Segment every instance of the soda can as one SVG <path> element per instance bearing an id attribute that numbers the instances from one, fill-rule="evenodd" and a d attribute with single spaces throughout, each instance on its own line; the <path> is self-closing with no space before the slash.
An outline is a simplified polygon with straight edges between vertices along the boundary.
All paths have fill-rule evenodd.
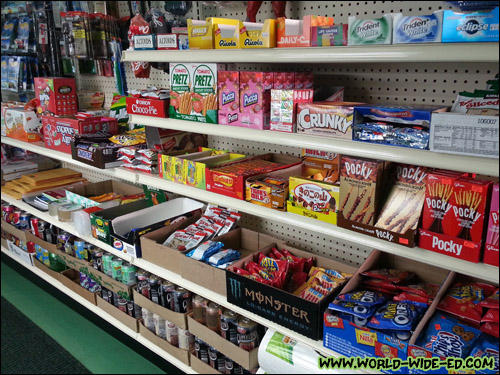
<path id="1" fill-rule="evenodd" d="M 20 219 L 22 212 L 21 210 L 15 209 L 10 215 L 10 224 L 14 226 L 18 229 L 20 229 Z"/>
<path id="2" fill-rule="evenodd" d="M 133 305 L 133 307 L 134 311 L 133 316 L 135 319 L 139 319 L 142 318 L 142 307 L 140 306 L 134 302 Z"/>
<path id="3" fill-rule="evenodd" d="M 179 348 L 185 350 L 192 351 L 194 348 L 194 336 L 187 330 L 183 330 L 185 329 L 178 328 L 178 332 Z"/>
<path id="4" fill-rule="evenodd" d="M 114 296 L 112 291 L 106 288 L 101 286 L 101 290 L 102 298 L 109 303 L 114 305 Z"/>
<path id="5" fill-rule="evenodd" d="M 30 253 L 36 253 L 35 243 L 30 241 L 31 242 L 27 242 L 27 252 Z"/>
<path id="6" fill-rule="evenodd" d="M 175 307 L 174 308 L 173 294 L 177 286 L 169 281 L 163 279 L 161 280 L 160 293 L 160 297 L 161 305 L 164 307 L 169 309 L 173 311 Z"/>
<path id="7" fill-rule="evenodd" d="M 11 214 L 15 211 L 16 207 L 7 203 L 2 208 L 2 216 L 3 220 L 10 224 L 11 223 L 10 218 L 11 218 Z"/>
<path id="8" fill-rule="evenodd" d="M 150 330 L 150 331 L 155 332 L 155 328 L 152 311 L 149 310 L 143 307 L 141 310 L 142 317 L 144 320 L 144 326 Z"/>
<path id="9" fill-rule="evenodd" d="M 111 261 L 111 266 L 112 278 L 118 281 L 121 281 L 121 269 L 122 265 L 124 262 L 124 260 L 118 257 L 113 257 Z"/>
<path id="10" fill-rule="evenodd" d="M 75 239 L 73 244 L 75 257 L 82 260 L 86 260 L 87 256 L 86 257 L 85 241 L 82 240 L 78 238 L 76 239 Z"/>
<path id="11" fill-rule="evenodd" d="M 58 243 L 57 242 L 58 235 L 62 232 L 60 228 L 53 224 L 50 224 L 50 232 L 52 239 L 51 243 L 54 244 Z"/>
<path id="12" fill-rule="evenodd" d="M 50 231 L 50 224 L 43 220 L 39 219 L 38 220 L 38 237 L 47 242 L 48 242 L 46 236 L 46 229 L 49 229 Z"/>
<path id="13" fill-rule="evenodd" d="M 206 325 L 206 309 L 209 301 L 201 296 L 199 295 L 194 295 L 192 301 L 193 318 L 200 323 L 204 325 Z"/>
<path id="14" fill-rule="evenodd" d="M 129 286 L 134 285 L 136 276 L 137 267 L 127 262 L 122 263 L 121 272 L 121 282 Z"/>
<path id="15" fill-rule="evenodd" d="M 145 297 L 149 299 L 149 278 L 150 274 L 146 271 L 141 269 L 138 269 L 136 273 L 136 291 L 141 294 Z"/>
<path id="16" fill-rule="evenodd" d="M 238 372 L 237 369 L 234 368 L 239 366 L 238 365 L 234 363 L 234 361 L 228 357 L 225 357 L 225 374 L 243 374 L 243 372 Z"/>
<path id="17" fill-rule="evenodd" d="M 241 317 L 238 321 L 237 326 L 237 338 L 238 346 L 246 351 L 250 351 L 257 347 L 259 343 L 258 324 L 249 319 L 245 317 Z"/>
<path id="18" fill-rule="evenodd" d="M 213 302 L 209 302 L 206 309 L 206 327 L 220 334 L 220 317 L 222 313 L 222 307 L 219 305 Z"/>
<path id="19" fill-rule="evenodd" d="M 208 350 L 208 345 L 201 339 L 197 337 L 195 339 L 195 354 L 197 358 L 207 364 L 209 363 Z"/>
<path id="20" fill-rule="evenodd" d="M 66 232 L 62 231 L 57 237 L 56 244 L 56 248 L 61 251 L 64 252 L 65 252 L 64 248 L 65 244 L 69 238 L 70 234 Z"/>
<path id="21" fill-rule="evenodd" d="M 135 316 L 134 301 L 127 301 L 127 314 L 132 317 L 136 317 Z"/>
<path id="22" fill-rule="evenodd" d="M 112 270 L 111 263 L 114 256 L 110 253 L 109 252 L 105 252 L 102 257 L 102 263 L 103 273 L 107 275 L 108 276 L 112 277 Z"/>
<path id="23" fill-rule="evenodd" d="M 225 373 L 225 356 L 221 353 L 215 348 L 211 346 L 209 346 L 208 351 L 209 361 L 209 365 L 213 368 L 222 373 Z"/>
<path id="24" fill-rule="evenodd" d="M 50 261 L 49 254 L 48 250 L 42 248 L 42 262 L 48 267 L 50 267 Z"/>
<path id="25" fill-rule="evenodd" d="M 118 309 L 122 311 L 127 314 L 127 300 L 123 298 L 119 297 L 117 299 L 117 305 Z"/>
<path id="26" fill-rule="evenodd" d="M 155 334 L 161 338 L 166 340 L 166 321 L 160 316 L 156 314 L 153 314 L 153 319 L 155 327 Z"/>
<path id="27" fill-rule="evenodd" d="M 92 250 L 91 254 L 92 262 L 93 267 L 97 270 L 101 272 L 103 272 L 102 263 L 102 259 L 104 252 L 103 250 L 97 248 L 93 250 Z"/>
<path id="28" fill-rule="evenodd" d="M 84 288 L 88 290 L 89 288 L 90 278 L 84 273 L 80 272 L 80 285 Z"/>
<path id="29" fill-rule="evenodd" d="M 151 301 L 157 304 L 160 302 L 159 297 L 160 282 L 160 278 L 155 275 L 151 274 L 148 279 L 149 287 L 149 296 Z"/>
<path id="30" fill-rule="evenodd" d="M 174 309 L 175 313 L 187 313 L 192 311 L 192 293 L 186 289 L 181 287 L 177 287 L 173 293 Z"/>
<path id="31" fill-rule="evenodd" d="M 88 279 L 89 281 L 89 288 L 88 290 L 93 293 L 100 293 L 101 291 L 101 285 L 96 281 L 89 275 Z"/>
<path id="32" fill-rule="evenodd" d="M 32 217 L 30 220 L 30 225 L 31 231 L 34 236 L 41 237 L 39 236 L 38 227 L 38 223 L 39 219 L 36 217 Z"/>
<path id="33" fill-rule="evenodd" d="M 169 321 L 166 321 L 166 340 L 172 345 L 176 347 L 180 346 L 179 345 L 179 342 L 178 327 L 173 323 Z"/>
<path id="34" fill-rule="evenodd" d="M 64 249 L 63 249 L 65 253 L 71 256 L 75 256 L 74 247 L 74 242 L 76 238 L 76 237 L 70 234 L 67 240 L 64 245 Z"/>
<path id="35" fill-rule="evenodd" d="M 20 216 L 19 221 L 19 229 L 24 230 L 28 230 L 30 229 L 30 225 L 31 215 L 28 213 L 24 211 L 23 211 Z"/>
<path id="36" fill-rule="evenodd" d="M 232 343 L 238 346 L 238 341 L 237 336 L 238 332 L 237 330 L 239 315 L 231 310 L 227 309 L 222 312 L 220 323 L 221 331 L 221 336 Z"/>
<path id="37" fill-rule="evenodd" d="M 37 260 L 43 263 L 43 249 L 37 244 L 35 244 L 35 256 Z"/>

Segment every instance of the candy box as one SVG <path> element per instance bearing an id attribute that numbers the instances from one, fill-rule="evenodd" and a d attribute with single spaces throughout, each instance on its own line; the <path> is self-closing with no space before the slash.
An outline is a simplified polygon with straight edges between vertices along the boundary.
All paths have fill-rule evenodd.
<path id="1" fill-rule="evenodd" d="M 105 95 L 103 92 L 95 91 L 80 91 L 77 93 L 78 101 L 78 110 L 95 109 L 100 109 L 103 107 L 105 99 Z"/>
<path id="2" fill-rule="evenodd" d="M 37 142 L 41 140 L 41 136 L 40 131 L 42 127 L 40 119 L 36 115 L 36 113 L 30 110 L 26 110 L 19 108 L 6 108 L 4 119 L 5 123 L 5 136 L 27 142 Z"/>
<path id="3" fill-rule="evenodd" d="M 499 42 L 499 10 L 498 6 L 489 12 L 457 13 L 451 10 L 445 10 L 443 16 L 443 21 L 442 42 Z"/>
<path id="4" fill-rule="evenodd" d="M 339 46 L 346 46 L 348 39 L 348 24 L 339 24 L 341 25 L 321 26 L 315 26 L 311 27 L 311 47 Z"/>
<path id="5" fill-rule="evenodd" d="M 349 356 L 355 355 L 365 358 L 369 357 L 380 358 L 399 358 L 403 361 L 407 359 L 409 345 L 414 341 L 416 333 L 409 340 L 404 341 L 370 328 L 362 327 L 339 316 L 335 311 L 327 309 L 324 314 L 324 326 L 323 345 L 328 348 L 342 355 Z M 382 252 L 378 250 L 373 250 L 366 260 L 346 284 L 339 294 L 343 294 L 360 290 L 364 276 L 360 273 L 370 270 L 381 268 L 388 268 L 415 272 L 422 281 L 429 283 L 441 285 L 440 291 L 426 313 L 422 318 L 418 327 L 429 319 L 429 311 L 435 307 L 447 288 L 452 282 L 453 274 L 443 269 L 401 257 Z M 398 371 L 380 370 L 385 373 L 407 373 L 408 369 L 402 366 Z"/>
<path id="6" fill-rule="evenodd" d="M 303 166 L 301 175 L 318 181 L 322 181 L 331 183 L 335 183 L 338 181 L 339 173 L 339 166 L 340 158 L 339 154 L 328 152 L 309 149 L 302 149 L 302 154 Z"/>
<path id="7" fill-rule="evenodd" d="M 262 23 L 240 22 L 240 44 L 241 48 L 276 48 L 276 19 L 266 19 L 262 25 Z"/>
<path id="8" fill-rule="evenodd" d="M 294 89 L 298 89 L 301 90 L 310 89 L 312 90 L 314 86 L 314 73 L 312 72 L 296 72 L 295 75 L 295 80 Z"/>
<path id="9" fill-rule="evenodd" d="M 93 134 L 99 132 L 103 132 L 111 134 L 117 134 L 118 128 L 116 119 L 108 117 L 91 117 L 80 119 L 73 116 L 58 117 L 46 116 L 42 116 L 42 121 L 45 147 L 67 153 L 71 153 L 71 142 L 76 134 Z"/>
<path id="10" fill-rule="evenodd" d="M 240 123 L 240 113 L 239 109 L 240 97 L 240 90 L 239 71 L 218 71 L 218 101 L 219 105 L 218 120 L 218 124 L 229 125 L 236 125 Z"/>
<path id="11" fill-rule="evenodd" d="M 215 49 L 231 49 L 242 48 L 240 36 L 241 33 L 245 31 L 241 21 L 233 19 L 217 18 L 213 18 L 212 20 L 215 45 Z"/>
<path id="12" fill-rule="evenodd" d="M 339 189 L 338 185 L 302 177 L 291 176 L 289 186 L 289 197 L 287 203 L 287 211 L 293 213 L 323 221 L 335 225 L 337 224 L 337 214 L 339 198 Z"/>
<path id="13" fill-rule="evenodd" d="M 188 31 L 189 45 L 189 49 L 214 49 L 213 30 L 213 25 L 210 19 L 204 20 L 206 21 L 189 19 L 187 21 Z"/>
<path id="14" fill-rule="evenodd" d="M 75 79 L 73 78 L 58 78 L 34 77 L 35 92 L 35 96 L 40 102 L 40 106 L 43 112 L 47 111 L 55 115 L 70 115 L 77 112 L 77 95 Z"/>
<path id="15" fill-rule="evenodd" d="M 127 113 L 130 114 L 157 117 L 163 118 L 168 117 L 168 113 L 169 99 L 155 99 L 151 98 L 131 97 L 126 97 L 126 103 Z"/>
<path id="16" fill-rule="evenodd" d="M 348 139 L 352 139 L 352 130 L 354 107 L 362 103 L 346 102 L 314 102 L 312 103 L 299 103 L 297 106 L 297 132 L 301 133 L 325 136 L 329 136 L 337 138 Z"/>
<path id="17" fill-rule="evenodd" d="M 296 121 L 297 107 L 298 103 L 308 102 L 312 102 L 313 96 L 313 89 L 274 90 L 274 88 L 271 92 L 271 111 L 270 130 L 292 133 L 296 132 Z"/>
<path id="18" fill-rule="evenodd" d="M 333 17 L 309 16 L 304 16 L 302 20 L 298 20 L 286 19 L 282 17 L 278 18 L 277 23 L 277 47 L 309 47 L 311 44 L 311 26 L 324 26 L 333 25 L 334 20 Z"/>
<path id="19" fill-rule="evenodd" d="M 273 78 L 272 89 L 281 90 L 290 90 L 295 88 L 296 73 L 292 72 L 273 72 Z"/>
<path id="20" fill-rule="evenodd" d="M 263 72 L 241 71 L 240 74 L 240 101 L 241 125 L 238 126 L 265 130 L 269 129 L 270 96 L 271 92 L 267 87 L 270 87 L 271 74 Z"/>
<path id="21" fill-rule="evenodd" d="M 443 11 L 437 11 L 429 15 L 409 16 L 405 16 L 401 13 L 397 13 L 393 15 L 393 44 L 418 43 L 424 43 L 441 42 L 442 23 Z"/>
<path id="22" fill-rule="evenodd" d="M 178 34 L 174 33 L 166 33 L 164 34 L 156 34 L 156 49 L 159 50 L 178 50 L 179 48 L 178 38 Z"/>
<path id="23" fill-rule="evenodd" d="M 206 190 L 214 192 L 239 199 L 244 199 L 246 192 L 245 182 L 247 178 L 257 175 L 289 167 L 301 163 L 300 158 L 280 154 L 268 153 L 251 158 L 239 161 L 206 171 Z"/>
<path id="24" fill-rule="evenodd" d="M 226 271 L 227 301 L 246 310 L 259 315 L 314 340 L 321 339 L 323 330 L 322 315 L 328 304 L 338 292 L 341 286 L 336 288 L 318 303 L 312 302 L 280 289 L 249 279 L 234 272 L 234 267 L 243 268 L 250 261 L 258 261 L 257 257 L 252 254 L 232 264 Z M 323 257 L 315 256 L 315 266 L 351 274 L 355 272 L 357 268 Z M 310 258 L 312 253 L 293 248 L 283 243 L 276 243 L 260 249 L 264 255 L 268 255 L 273 247 L 280 251 L 285 249 L 295 256 L 306 258 Z"/>
<path id="25" fill-rule="evenodd" d="M 392 14 L 387 14 L 382 17 L 375 19 L 360 19 L 355 16 L 350 16 L 348 22 L 349 27 L 348 32 L 348 45 L 384 44 L 392 44 Z"/>
<path id="26" fill-rule="evenodd" d="M 493 265 L 499 267 L 499 183 L 493 184 L 490 210 L 490 214 L 488 224 L 488 229 L 487 233 L 483 259 L 483 263 Z"/>

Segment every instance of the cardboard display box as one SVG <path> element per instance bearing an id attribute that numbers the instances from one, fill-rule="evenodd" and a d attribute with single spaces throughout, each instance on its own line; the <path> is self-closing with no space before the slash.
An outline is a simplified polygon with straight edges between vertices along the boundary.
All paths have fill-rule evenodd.
<path id="1" fill-rule="evenodd" d="M 97 306 L 101 308 L 105 312 L 109 314 L 118 320 L 129 328 L 136 332 L 139 332 L 139 320 L 132 317 L 106 301 L 99 296 L 96 296 Z"/>
<path id="2" fill-rule="evenodd" d="M 226 296 L 226 275 L 225 270 L 214 267 L 206 263 L 184 256 L 181 266 L 181 273 L 182 277 L 199 285 L 210 286 L 210 289 L 219 294 Z M 224 244 L 223 249 L 233 249 L 241 252 L 241 259 L 247 258 L 270 244 L 268 236 L 262 238 L 265 240 L 263 242 L 259 233 L 243 228 L 238 228 L 218 237 L 214 238 L 213 241 L 218 241 Z"/>
<path id="3" fill-rule="evenodd" d="M 196 373 L 203 374 L 222 374 L 222 373 L 213 368 L 208 364 L 204 362 L 197 358 L 193 351 L 191 354 L 190 352 L 190 359 L 191 367 Z"/>
<path id="4" fill-rule="evenodd" d="M 188 19 L 187 21 L 189 44 L 189 49 L 214 49 L 213 30 L 213 26 L 210 18 L 206 20 L 198 20 Z"/>
<path id="5" fill-rule="evenodd" d="M 140 237 L 145 234 L 170 224 L 171 223 L 193 215 L 196 211 L 201 210 L 204 204 L 188 198 L 176 198 L 176 199 L 137 211 L 126 214 L 111 221 L 112 231 L 112 244 L 115 249 L 122 251 L 138 258 L 142 257 L 141 248 Z"/>
<path id="6" fill-rule="evenodd" d="M 88 272 L 93 280 L 95 281 L 103 287 L 116 293 L 122 298 L 129 300 L 133 300 L 133 293 L 134 285 L 130 286 L 125 284 L 120 281 L 116 280 L 97 270 L 94 267 L 88 266 Z"/>
<path id="7" fill-rule="evenodd" d="M 68 78 L 58 77 L 54 78 L 50 77 L 34 77 L 35 93 L 35 98 L 39 99 L 41 108 L 43 112 L 48 111 L 56 115 L 65 115 L 77 113 L 77 94 L 75 78 Z"/>
<path id="8" fill-rule="evenodd" d="M 126 100 L 127 113 L 130 115 L 131 114 L 164 118 L 168 117 L 168 113 L 169 99 L 140 98 L 134 97 L 127 97 Z"/>
<path id="9" fill-rule="evenodd" d="M 336 289 L 318 303 L 313 303 L 287 292 L 255 281 L 232 272 L 234 267 L 244 268 L 245 264 L 250 261 L 254 261 L 254 253 L 232 264 L 226 271 L 227 295 L 228 302 L 264 317 L 314 340 L 322 338 L 323 324 L 322 314 L 341 288 Z M 353 274 L 356 272 L 356 268 L 333 260 L 321 257 L 316 257 L 315 266 Z M 290 251 L 293 255 L 307 258 L 311 257 L 311 253 L 289 247 L 282 243 L 275 246 L 279 250 L 284 248 Z M 274 244 L 260 250 L 267 255 Z"/>
<path id="10" fill-rule="evenodd" d="M 210 191 L 238 199 L 244 199 L 246 191 L 245 183 L 247 178 L 260 174 L 262 174 L 262 171 L 254 171 L 248 170 L 242 174 L 236 172 L 239 168 L 238 164 L 247 162 L 251 163 L 254 160 L 260 159 L 279 164 L 279 165 L 269 168 L 268 172 L 284 169 L 295 165 L 301 163 L 300 158 L 281 154 L 268 153 L 238 162 L 224 166 L 225 169 L 221 171 L 216 169 L 207 171 L 206 176 L 206 185 L 207 191 Z M 229 169 L 234 167 L 235 172 L 231 172 Z"/>
<path id="11" fill-rule="evenodd" d="M 163 268 L 175 272 L 179 272 L 181 265 L 186 258 L 184 254 L 178 250 L 163 245 L 164 241 L 175 231 L 183 229 L 197 221 L 201 217 L 201 213 L 195 213 L 193 216 L 181 221 L 176 222 L 141 236 L 141 242 L 142 258 Z"/>
<path id="12" fill-rule="evenodd" d="M 29 231 L 25 231 L 18 229 L 14 226 L 4 220 L 1 221 L 1 226 L 4 231 L 20 239 L 23 243 L 27 243 L 26 237 L 26 233 L 29 233 Z"/>
<path id="13" fill-rule="evenodd" d="M 6 136 L 12 138 L 27 142 L 38 142 L 42 140 L 40 132 L 41 128 L 41 121 L 32 110 L 28 110 L 16 108 L 10 108 L 5 111 L 5 122 Z"/>
<path id="14" fill-rule="evenodd" d="M 322 26 L 311 26 L 311 46 L 314 47 L 339 46 L 346 46 L 348 42 L 348 24 L 338 24 L 340 25 Z"/>
<path id="15" fill-rule="evenodd" d="M 96 206 L 106 206 L 110 202 L 100 203 L 89 199 L 86 197 L 91 197 L 98 196 L 110 193 L 114 193 L 126 195 L 134 195 L 143 193 L 143 189 L 133 185 L 113 180 L 108 180 L 95 183 L 90 183 L 69 188 L 66 189 L 66 198 L 72 202 L 81 205 L 85 208 Z"/>
<path id="16" fill-rule="evenodd" d="M 232 343 L 207 327 L 193 319 L 192 314 L 188 315 L 188 330 L 195 336 L 201 339 L 209 345 L 215 347 L 220 352 L 230 358 L 236 363 L 248 370 L 251 370 L 259 366 L 258 357 L 258 347 L 253 349 L 252 351 L 247 351 Z"/>
<path id="17" fill-rule="evenodd" d="M 91 303 L 95 305 L 97 304 L 96 299 L 96 293 L 93 293 L 87 290 L 80 285 L 80 277 L 79 272 L 71 268 L 67 270 L 60 273 L 59 280 L 66 286 L 73 291 L 87 300 Z"/>
<path id="18" fill-rule="evenodd" d="M 27 252 L 22 249 L 14 244 L 12 241 L 7 240 L 7 246 L 8 250 L 12 252 L 16 257 L 22 260 L 22 261 L 30 266 L 33 266 L 34 258 L 34 254 L 30 253 Z"/>
<path id="19" fill-rule="evenodd" d="M 109 141 L 109 137 L 100 135 L 88 134 L 83 135 L 75 135 L 71 143 L 71 154 L 73 159 L 100 169 L 106 169 L 120 166 L 124 163 L 121 161 L 117 161 L 117 154 L 119 147 L 110 146 L 106 147 L 93 147 L 93 143 L 105 142 Z M 88 143 L 92 141 L 92 144 Z"/>
<path id="20" fill-rule="evenodd" d="M 61 281 L 62 283 L 62 278 L 61 273 L 55 271 L 51 269 L 43 263 L 40 261 L 35 258 L 37 257 L 32 257 L 33 265 L 37 268 L 56 280 Z"/>
<path id="21" fill-rule="evenodd" d="M 322 181 L 330 183 L 334 183 L 338 182 L 339 176 L 340 155 L 336 153 L 307 149 L 302 149 L 303 168 L 300 176 L 311 178 L 317 181 Z"/>
<path id="22" fill-rule="evenodd" d="M 88 274 L 88 269 L 92 267 L 90 267 L 88 262 L 82 259 L 79 259 L 70 255 L 60 251 L 61 250 L 57 250 L 53 252 L 58 255 L 59 255 L 63 263 L 69 268 L 71 268 L 79 271 L 80 272 Z"/>
<path id="23" fill-rule="evenodd" d="M 190 313 L 177 313 L 162 306 L 152 301 L 145 297 L 134 289 L 133 292 L 133 299 L 134 303 L 151 311 L 166 320 L 173 323 L 180 328 L 185 330 L 188 329 L 187 317 Z"/>
<path id="24" fill-rule="evenodd" d="M 311 24 L 317 24 L 317 16 L 309 16 L 304 16 L 302 20 L 294 20 L 281 17 L 277 19 L 277 47 L 309 47 L 311 43 Z M 333 17 L 323 17 L 324 22 L 321 23 L 321 26 L 333 25 L 334 21 Z"/>
<path id="25" fill-rule="evenodd" d="M 358 326 L 346 320 L 339 318 L 334 312 L 327 310 L 324 314 L 324 331 L 323 342 L 324 346 L 343 355 L 350 356 L 373 357 L 389 357 L 407 360 L 409 341 L 402 341 L 372 329 Z M 453 274 L 443 269 L 408 259 L 388 254 L 374 249 L 369 256 L 344 287 L 339 294 L 348 293 L 359 289 L 363 278 L 361 273 L 369 270 L 381 268 L 392 268 L 414 272 L 425 282 L 441 285 L 441 288 L 431 306 L 436 306 L 452 280 Z M 428 319 L 429 308 L 427 312 L 423 317 L 420 324 Z M 407 368 L 401 368 L 397 373 L 407 373 Z M 381 371 L 388 373 L 394 373 L 389 371 Z"/>
<path id="26" fill-rule="evenodd" d="M 172 345 L 167 341 L 157 335 L 144 326 L 143 320 L 142 319 L 138 321 L 139 332 L 141 336 L 142 336 L 148 340 L 176 358 L 185 364 L 190 366 L 190 358 L 189 351 L 181 349 Z"/>

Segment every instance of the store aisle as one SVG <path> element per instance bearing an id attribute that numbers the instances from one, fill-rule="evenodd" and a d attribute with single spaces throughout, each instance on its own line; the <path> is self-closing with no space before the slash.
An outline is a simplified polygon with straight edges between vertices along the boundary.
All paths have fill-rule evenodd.
<path id="1" fill-rule="evenodd" d="M 164 372 L 139 354 L 82 316 L 41 288 L 21 275 L 2 261 L 1 268 L 1 295 L 17 309 L 21 311 L 30 320 L 65 349 L 76 359 L 73 373 L 86 373 L 77 371 L 77 366 L 82 372 L 86 368 L 93 373 L 122 374 L 159 374 Z M 26 344 L 25 350 L 34 349 L 46 362 L 60 358 L 49 355 L 50 349 L 43 349 L 46 341 L 38 342 L 36 338 L 44 336 L 31 335 L 33 342 Z M 18 369 L 10 368 L 9 372 L 26 373 L 43 373 L 41 369 L 34 369 L 32 364 L 20 360 Z M 4 350 L 4 334 L 16 330 L 3 330 L 5 317 L 10 322 L 16 323 L 16 317 L 9 318 L 4 315 L 4 306 L 2 303 L 2 373 L 8 373 L 4 369 L 4 360 L 6 360 Z M 70 373 L 71 369 L 67 372 L 57 363 L 47 373 Z M 40 346 L 40 350 L 35 349 Z M 5 341 L 9 342 L 10 338 Z"/>

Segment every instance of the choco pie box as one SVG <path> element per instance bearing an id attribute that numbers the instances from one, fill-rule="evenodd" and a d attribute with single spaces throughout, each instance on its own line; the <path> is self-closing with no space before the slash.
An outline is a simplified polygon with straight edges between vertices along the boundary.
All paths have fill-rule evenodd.
<path id="1" fill-rule="evenodd" d="M 488 229 L 487 233 L 483 259 L 483 263 L 489 264 L 495 266 L 499 267 L 499 184 L 495 183 L 492 189 L 492 194 L 490 210 L 490 214 L 488 224 Z"/>

